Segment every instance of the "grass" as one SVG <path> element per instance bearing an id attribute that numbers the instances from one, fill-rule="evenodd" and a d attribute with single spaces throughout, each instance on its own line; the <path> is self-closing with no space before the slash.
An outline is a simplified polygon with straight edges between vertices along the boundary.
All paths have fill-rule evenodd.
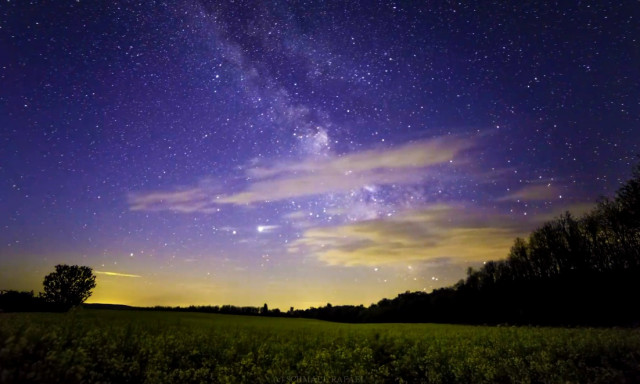
<path id="1" fill-rule="evenodd" d="M 609 329 L 457 326 L 432 324 L 340 324 L 311 320 L 188 313 L 94 310 L 84 309 L 65 314 L 0 314 L 0 383 L 257 383 L 626 383 L 640 382 L 640 329 Z"/>

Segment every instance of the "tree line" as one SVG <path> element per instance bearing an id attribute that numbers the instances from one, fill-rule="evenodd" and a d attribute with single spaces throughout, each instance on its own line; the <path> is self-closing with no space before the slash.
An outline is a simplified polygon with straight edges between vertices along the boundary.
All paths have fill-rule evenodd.
<path id="1" fill-rule="evenodd" d="M 468 268 L 467 277 L 452 286 L 428 292 L 405 292 L 392 299 L 385 299 L 369 306 L 327 306 L 300 310 L 290 309 L 286 312 L 270 310 L 266 304 L 262 307 L 210 306 L 168 307 L 156 307 L 144 309 L 187 311 L 229 314 L 302 317 L 345 322 L 428 322 L 484 324 L 591 325 L 640 325 L 640 308 L 635 297 L 640 290 L 640 163 L 634 169 L 632 178 L 621 187 L 612 199 L 601 198 L 590 212 L 578 218 L 567 212 L 537 228 L 526 239 L 516 238 L 506 259 L 486 262 L 479 270 Z M 95 277 L 84 267 L 57 266 L 56 272 L 45 278 L 45 296 L 34 296 L 32 292 L 0 291 L 0 310 L 24 310 L 54 307 L 67 309 L 84 301 L 95 284 Z"/>
<path id="2" fill-rule="evenodd" d="M 328 304 L 322 307 L 296 310 L 291 307 L 288 312 L 269 311 L 266 305 L 262 308 L 256 307 L 213 306 L 176 308 L 160 307 L 155 309 L 218 313 L 300 317 L 345 322 L 427 322 L 481 324 L 584 325 L 606 326 L 617 325 L 638 325 L 640 321 L 640 307 L 636 303 L 635 295 L 640 291 L 640 163 L 634 168 L 633 177 L 620 188 L 613 199 L 602 198 L 590 212 L 579 218 L 567 212 L 543 224 L 525 239 L 516 239 L 506 259 L 486 262 L 479 270 L 469 268 L 466 278 L 451 286 L 428 292 L 405 292 L 392 299 L 383 299 L 369 306 L 335 306 Z"/>
<path id="3" fill-rule="evenodd" d="M 640 325 L 640 309 L 636 297 L 640 289 L 640 163 L 634 168 L 633 177 L 619 189 L 613 199 L 601 198 L 590 212 L 578 219 L 568 212 L 534 230 L 527 239 L 516 239 L 506 259 L 486 262 L 479 270 L 468 268 L 467 277 L 453 286 L 435 290 L 431 293 L 417 292 L 406 292 L 393 299 L 384 299 L 368 307 L 358 306 L 328 306 L 293 312 L 298 316 L 349 322 L 430 322 L 484 324 L 593 325 Z"/>

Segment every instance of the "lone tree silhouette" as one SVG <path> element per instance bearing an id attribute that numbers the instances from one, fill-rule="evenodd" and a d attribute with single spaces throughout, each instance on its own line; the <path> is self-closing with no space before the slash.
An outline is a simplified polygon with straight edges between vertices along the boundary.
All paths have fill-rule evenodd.
<path id="1" fill-rule="evenodd" d="M 91 291 L 96 285 L 95 281 L 96 279 L 90 267 L 73 265 L 74 266 L 64 265 L 55 265 L 55 271 L 45 276 L 43 283 L 44 287 L 44 296 L 45 300 L 52 303 L 61 309 L 67 310 L 84 302 L 87 298 L 91 296 Z"/>

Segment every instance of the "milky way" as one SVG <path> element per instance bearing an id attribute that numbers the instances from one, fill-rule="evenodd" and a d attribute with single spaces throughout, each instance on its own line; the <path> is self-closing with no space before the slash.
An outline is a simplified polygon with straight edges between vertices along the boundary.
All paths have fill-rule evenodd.
<path id="1" fill-rule="evenodd" d="M 409 290 L 431 290 L 463 279 L 467 267 L 506 257 L 513 240 L 567 209 L 580 215 L 600 196 L 610 196 L 628 177 L 640 151 L 640 5 L 636 2 L 525 3 L 387 2 L 163 2 L 13 1 L 0 4 L 0 289 L 38 290 L 43 276 L 59 263 L 87 265 L 95 269 L 99 281 L 91 301 L 144 305 L 228 304 L 299 308 L 326 304 L 367 304 Z"/>

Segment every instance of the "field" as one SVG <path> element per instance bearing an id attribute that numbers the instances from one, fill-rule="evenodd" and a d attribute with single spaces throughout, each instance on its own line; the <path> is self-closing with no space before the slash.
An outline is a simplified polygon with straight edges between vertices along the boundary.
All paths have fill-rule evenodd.
<path id="1" fill-rule="evenodd" d="M 640 383 L 640 329 L 574 329 L 513 327 L 486 327 L 427 324 L 338 324 L 312 320 L 187 313 L 96 310 L 84 309 L 65 314 L 0 314 L 0 382 L 5 383 L 229 383 L 507 383 Z"/>

